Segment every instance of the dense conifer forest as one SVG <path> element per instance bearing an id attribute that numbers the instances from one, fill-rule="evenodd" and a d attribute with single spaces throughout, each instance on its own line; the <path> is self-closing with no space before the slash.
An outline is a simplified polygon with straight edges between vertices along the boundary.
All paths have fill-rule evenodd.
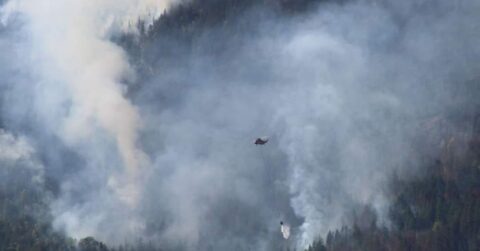
<path id="1" fill-rule="evenodd" d="M 427 115 L 414 122 L 412 127 L 417 141 L 415 152 L 420 156 L 420 163 L 412 163 L 412 167 L 400 167 L 399 170 L 418 169 L 414 174 L 393 173 L 389 178 L 388 192 L 390 203 L 386 219 L 381 219 L 370 206 L 352 208 L 352 222 L 339 229 L 331 229 L 326 236 L 320 236 L 305 251 L 345 251 L 362 250 L 367 251 L 396 250 L 462 250 L 469 251 L 480 250 L 480 109 L 472 98 L 464 103 L 453 103 L 450 110 Z M 152 81 L 156 75 L 168 70 L 173 58 L 198 50 L 197 42 L 214 27 L 222 41 L 212 45 L 211 51 L 222 51 L 228 56 L 228 44 L 239 43 L 246 37 L 238 35 L 247 32 L 255 32 L 255 22 L 243 17 L 253 15 L 259 19 L 273 17 L 283 19 L 300 18 L 311 10 L 333 2 L 340 5 L 346 1 L 298 0 L 216 0 L 198 1 L 194 0 L 176 5 L 148 26 L 142 19 L 136 25 L 140 34 L 123 34 L 115 38 L 115 42 L 127 51 L 129 59 L 137 72 L 137 79 L 128 81 L 128 95 L 134 96 L 143 81 Z M 38 174 L 36 170 L 27 168 L 13 168 L 6 163 L 0 169 L 0 250 L 13 251 L 30 250 L 34 251 L 67 250 L 91 251 L 164 250 L 151 243 L 140 240 L 136 243 L 121 244 L 116 246 L 107 246 L 93 236 L 77 240 L 54 228 L 54 218 L 48 205 L 59 193 L 59 184 L 55 178 L 47 176 L 37 183 L 32 183 L 32 177 Z M 467 90 L 477 90 L 480 85 L 480 79 L 473 79 L 467 83 L 458 83 Z M 466 94 L 459 90 L 460 95 L 469 95 L 473 97 L 478 93 L 472 92 Z M 176 62 L 180 65 L 186 62 L 180 57 Z M 161 97 L 168 100 L 176 97 Z"/>

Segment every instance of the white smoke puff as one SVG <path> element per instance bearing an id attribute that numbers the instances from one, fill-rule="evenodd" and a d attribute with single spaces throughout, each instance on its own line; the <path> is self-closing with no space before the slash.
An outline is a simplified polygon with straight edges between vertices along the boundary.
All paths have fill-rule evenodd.
<path id="1" fill-rule="evenodd" d="M 16 167 L 27 168 L 33 171 L 34 176 L 32 178 L 32 182 L 39 183 L 43 182 L 43 167 L 34 157 L 35 153 L 34 149 L 25 137 L 17 137 L 7 132 L 0 128 L 0 163 L 5 163 L 8 165 L 2 165 L 2 167 Z M 22 165 L 16 165 L 21 161 Z"/>
<path id="2" fill-rule="evenodd" d="M 289 226 L 285 224 L 281 224 L 281 228 L 280 228 L 283 238 L 287 240 L 289 238 L 290 234 L 290 228 Z"/>
<path id="3" fill-rule="evenodd" d="M 18 138 L 0 129 L 0 159 L 6 161 L 16 161 L 21 159 L 30 158 L 34 151 L 30 145 L 25 138 L 21 137 Z"/>

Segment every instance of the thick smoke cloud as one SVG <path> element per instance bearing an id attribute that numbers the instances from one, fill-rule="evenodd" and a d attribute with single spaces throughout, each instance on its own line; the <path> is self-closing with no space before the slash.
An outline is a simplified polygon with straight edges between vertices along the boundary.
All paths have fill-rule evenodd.
<path id="1" fill-rule="evenodd" d="M 378 224 L 388 225 L 388 178 L 394 171 L 404 175 L 415 173 L 418 159 L 414 133 L 420 122 L 451 109 L 468 110 L 476 103 L 478 88 L 468 84 L 478 76 L 480 54 L 479 17 L 480 5 L 474 0 L 459 1 L 354 1 L 341 4 L 322 4 L 310 12 L 287 18 L 266 10 L 267 6 L 255 8 L 231 19 L 226 24 L 204 28 L 188 43 L 173 31 L 157 34 L 153 41 L 130 50 L 132 57 L 108 40 L 132 20 L 146 12 L 133 10 L 142 1 L 100 1 L 96 4 L 73 1 L 74 5 L 44 1 L 6 3 L 22 13 L 12 23 L 19 31 L 2 31 L 1 48 L 18 46 L 33 53 L 33 59 L 21 54 L 15 57 L 14 72 L 5 67 L 1 70 L 9 90 L 2 100 L 2 117 L 7 127 L 13 127 L 43 143 L 51 142 L 54 152 L 69 152 L 64 156 L 57 156 L 48 149 L 37 149 L 51 175 L 62 178 L 60 193 L 52 204 L 56 226 L 77 237 L 91 235 L 110 243 L 120 243 L 130 238 L 142 237 L 163 247 L 191 250 L 278 250 L 287 246 L 305 246 L 316 237 L 350 222 L 351 211 L 368 204 L 378 215 Z M 285 241 L 278 228 L 282 219 L 291 225 L 291 237 Z M 269 144 L 262 146 L 254 146 L 251 140 L 264 135 L 270 135 Z M 30 96 L 32 101 L 17 99 L 18 95 Z M 77 169 L 60 165 L 74 162 Z M 10 82 L 20 82 L 20 87 L 12 88 Z M 131 83 L 127 91 L 122 83 Z M 124 196 L 136 198 L 126 202 Z"/>
<path id="2" fill-rule="evenodd" d="M 47 128 L 68 146 L 80 149 L 80 153 L 86 160 L 88 173 L 75 174 L 85 179 L 77 180 L 68 180 L 62 184 L 65 198 L 52 205 L 53 209 L 59 216 L 56 223 L 65 227 L 68 232 L 82 235 L 94 233 L 107 216 L 102 216 L 114 206 L 119 208 L 123 217 L 136 206 L 139 194 L 138 183 L 142 180 L 140 169 L 148 165 L 148 160 L 142 150 L 137 147 L 137 134 L 141 124 L 137 109 L 125 98 L 122 82 L 133 76 L 125 54 L 121 48 L 110 41 L 111 35 L 122 30 L 132 29 L 131 24 L 139 19 L 153 18 L 166 8 L 168 1 L 98 1 L 94 2 L 76 1 L 8 1 L 2 8 L 2 23 L 6 25 L 11 15 L 17 16 L 22 24 L 21 30 L 28 40 L 22 49 L 28 51 L 33 63 L 26 66 L 33 72 L 31 77 L 39 80 L 30 84 L 36 91 L 32 108 Z M 103 177 L 97 181 L 100 185 L 97 189 L 109 189 L 93 192 L 99 193 L 99 197 L 79 207 L 72 204 L 70 190 L 82 189 L 94 175 Z M 126 224 L 119 223 L 120 229 L 138 228 L 132 221 Z M 94 212 L 93 219 L 86 224 L 82 220 Z M 118 152 L 121 161 L 116 161 L 115 157 L 103 157 Z M 110 165 L 124 168 L 111 169 Z M 96 170 L 103 167 L 111 170 Z M 112 193 L 116 194 L 112 199 Z"/>
<path id="3" fill-rule="evenodd" d="M 158 198 L 159 203 L 167 201 L 168 207 L 154 203 L 152 214 L 159 208 L 166 211 L 155 216 L 166 222 L 153 231 L 166 232 L 166 238 L 194 237 L 193 242 L 214 242 L 218 249 L 225 248 L 217 239 L 223 239 L 231 233 L 231 240 L 243 235 L 249 245 L 262 245 L 254 236 L 278 234 L 277 221 L 284 218 L 297 223 L 291 231 L 301 247 L 318 236 L 347 223 L 352 209 L 369 204 L 379 215 L 379 224 L 388 224 L 388 178 L 395 170 L 403 175 L 411 175 L 417 169 L 414 133 L 420 122 L 453 108 L 467 109 L 463 102 L 471 105 L 478 90 L 465 84 L 476 76 L 478 53 L 478 30 L 470 25 L 477 22 L 474 3 L 426 2 L 421 4 L 407 1 L 403 3 L 354 2 L 343 6 L 323 5 L 314 13 L 289 20 L 255 16 L 255 12 L 239 18 L 242 22 L 253 20 L 248 34 L 231 38 L 228 29 L 213 28 L 194 41 L 194 49 L 185 55 L 178 53 L 171 59 L 160 59 L 170 49 L 168 38 L 165 43 L 167 48 L 157 54 L 158 73 L 154 73 L 151 81 L 142 85 L 134 98 L 144 110 L 149 125 L 147 147 L 164 150 L 154 161 L 156 170 L 166 187 L 148 198 Z M 270 133 L 273 139 L 265 149 L 246 145 L 253 137 Z M 259 231 L 255 225 L 241 231 L 233 227 L 239 225 L 229 217 L 262 223 L 267 229 Z M 254 206 L 232 211 L 232 203 Z M 236 188 L 239 179 L 248 185 Z M 233 197 L 239 202 L 233 202 L 222 197 Z M 224 228 L 222 233 L 214 230 L 219 227 Z"/>

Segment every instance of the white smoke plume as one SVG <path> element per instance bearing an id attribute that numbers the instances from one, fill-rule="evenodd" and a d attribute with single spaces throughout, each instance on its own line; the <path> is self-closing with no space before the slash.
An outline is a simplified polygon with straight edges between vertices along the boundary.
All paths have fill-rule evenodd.
<path id="1" fill-rule="evenodd" d="M 118 31 L 131 29 L 138 17 L 159 15 L 169 3 L 163 1 L 91 0 L 16 0 L 4 4 L 2 23 L 20 25 L 20 34 L 0 30 L 1 63 L 0 74 L 11 86 L 1 83 L 2 116 L 11 120 L 5 123 L 21 132 L 33 134 L 38 142 L 36 150 L 47 160 L 45 165 L 60 183 L 59 194 L 51 205 L 55 226 L 78 239 L 90 235 L 109 244 L 122 242 L 141 236 L 168 250 L 278 250 L 285 242 L 278 228 L 278 219 L 287 220 L 292 230 L 288 239 L 300 249 L 310 244 L 317 237 L 351 222 L 346 216 L 357 206 L 370 205 L 378 215 L 378 225 L 388 220 L 387 178 L 393 170 L 415 167 L 415 158 L 410 155 L 412 122 L 445 111 L 450 104 L 467 99 L 458 84 L 478 77 L 479 42 L 478 27 L 478 0 L 465 0 L 463 6 L 450 6 L 452 1 L 344 1 L 340 4 L 330 3 L 292 17 L 277 16 L 257 10 L 233 17 L 239 10 L 222 12 L 222 0 L 193 1 L 199 12 L 180 8 L 180 12 L 160 20 L 148 40 L 130 54 L 139 74 L 135 76 L 125 52 L 109 40 Z M 7 62 L 28 67 L 29 78 L 23 81 Z M 256 147 L 251 139 L 263 134 L 271 135 L 271 140 L 263 147 Z M 125 95 L 124 81 L 134 82 L 135 89 Z M 215 14 L 227 18 L 215 26 Z M 62 143 L 51 143 L 49 139 L 58 137 Z M 206 20 L 190 22 L 198 15 Z M 15 54 L 5 48 L 21 48 Z M 475 93 L 467 86 L 464 93 Z"/>
<path id="2" fill-rule="evenodd" d="M 107 139 L 111 137 L 120 155 L 125 171 L 120 171 L 108 178 L 108 184 L 126 205 L 133 208 L 138 201 L 139 188 L 137 184 L 141 179 L 141 169 L 149 165 L 146 156 L 137 146 L 138 130 L 141 126 L 141 119 L 136 107 L 125 96 L 125 88 L 121 82 L 134 77 L 124 51 L 109 39 L 117 32 L 132 28 L 137 20 L 147 20 L 155 18 L 166 9 L 170 1 L 166 0 L 105 0 L 95 1 L 73 0 L 58 1 L 52 0 L 10 0 L 1 8 L 2 22 L 5 26 L 10 18 L 18 17 L 24 21 L 24 32 L 29 38 L 31 43 L 29 47 L 33 60 L 38 63 L 35 70 L 40 80 L 32 88 L 60 90 L 57 98 L 64 109 L 63 115 L 55 117 L 45 106 L 38 106 L 38 113 L 44 115 L 46 120 L 51 119 L 51 127 L 68 145 L 90 147 L 91 138 L 98 137 L 98 132 L 105 131 Z M 102 168 L 95 163 L 91 163 L 92 168 Z M 47 96 L 44 98 L 53 98 L 49 102 L 56 103 L 54 98 Z M 43 105 L 46 101 L 40 101 Z"/>

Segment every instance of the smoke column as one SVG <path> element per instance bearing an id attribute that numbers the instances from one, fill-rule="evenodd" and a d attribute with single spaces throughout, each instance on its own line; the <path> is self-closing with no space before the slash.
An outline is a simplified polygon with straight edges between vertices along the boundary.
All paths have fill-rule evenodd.
<path id="1" fill-rule="evenodd" d="M 63 91 L 61 103 L 69 106 L 62 115 L 51 120 L 51 127 L 69 146 L 90 145 L 89 138 L 98 137 L 98 132 L 105 131 L 115 144 L 126 171 L 118 171 L 108 179 L 108 186 L 117 193 L 120 200 L 131 207 L 135 207 L 139 194 L 137 184 L 141 179 L 140 169 L 148 165 L 148 158 L 137 146 L 137 132 L 141 125 L 141 119 L 138 111 L 125 96 L 125 87 L 121 82 L 134 78 L 124 51 L 110 40 L 114 33 L 131 29 L 136 20 L 154 18 L 164 11 L 169 1 L 140 0 L 132 1 L 103 0 L 99 1 L 69 0 L 64 1 L 42 0 L 29 1 L 13 0 L 6 3 L 2 8 L 2 23 L 6 25 L 12 16 L 17 16 L 25 22 L 24 31 L 31 40 L 31 55 L 39 62 L 37 71 L 39 79 L 38 85 L 44 89 L 52 88 Z M 43 111 L 46 121 L 54 117 L 50 111 Z"/>

